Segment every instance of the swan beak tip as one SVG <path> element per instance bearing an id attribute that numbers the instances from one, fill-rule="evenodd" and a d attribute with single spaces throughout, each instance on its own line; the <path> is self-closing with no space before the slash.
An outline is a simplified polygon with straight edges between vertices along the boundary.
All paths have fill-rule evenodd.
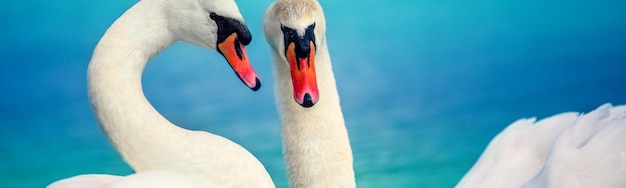
<path id="1" fill-rule="evenodd" d="M 250 87 L 250 89 L 252 89 L 254 91 L 258 91 L 261 87 L 261 83 L 259 78 L 257 78 L 259 77 L 255 78 L 255 83 L 254 87 Z"/>
<path id="2" fill-rule="evenodd" d="M 298 103 L 303 107 L 308 108 L 312 107 L 316 102 L 317 104 L 317 101 L 313 101 L 313 100 L 310 94 L 308 93 L 306 93 L 303 98 L 303 102 L 302 103 Z"/>
<path id="3" fill-rule="evenodd" d="M 260 90 L 261 84 L 258 74 L 254 70 L 249 61 L 244 45 L 240 42 L 238 38 L 237 33 L 232 33 L 223 41 L 217 44 L 217 48 L 220 53 L 225 57 L 231 67 L 243 83 L 248 87 L 254 91 Z"/>

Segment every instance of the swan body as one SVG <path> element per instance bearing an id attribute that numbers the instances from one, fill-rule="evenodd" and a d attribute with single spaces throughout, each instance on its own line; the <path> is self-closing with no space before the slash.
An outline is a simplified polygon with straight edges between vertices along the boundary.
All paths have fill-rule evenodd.
<path id="1" fill-rule="evenodd" d="M 266 38 L 272 50 L 275 85 L 276 101 L 281 123 L 281 132 L 283 140 L 283 150 L 285 157 L 289 182 L 292 187 L 355 187 L 352 153 L 338 95 L 325 36 L 325 20 L 322 8 L 318 2 L 313 0 L 279 0 L 271 5 L 266 12 L 264 22 L 264 29 Z"/>
<path id="2" fill-rule="evenodd" d="M 123 178 L 122 176 L 111 175 L 107 174 L 82 174 L 84 175 L 79 175 L 72 177 L 56 181 L 46 187 L 49 188 L 84 188 L 88 187 L 93 188 L 102 188 L 113 182 L 117 181 Z"/>
<path id="3" fill-rule="evenodd" d="M 105 174 L 91 174 L 81 175 L 55 182 L 47 187 L 50 188 L 126 188 L 139 187 L 162 188 L 180 187 L 187 188 L 213 188 L 219 186 L 208 184 L 185 175 L 169 171 L 148 171 L 146 172 L 140 172 L 125 177 Z"/>
<path id="4" fill-rule="evenodd" d="M 88 70 L 88 92 L 93 111 L 101 127 L 124 160 L 138 173 L 146 171 L 168 171 L 178 173 L 197 180 L 223 187 L 275 187 L 270 177 L 262 164 L 249 152 L 239 145 L 223 137 L 203 131 L 191 131 L 176 126 L 163 117 L 147 100 L 143 94 L 141 83 L 142 72 L 149 59 L 176 41 L 185 41 L 203 47 L 216 50 L 222 54 L 242 81 L 251 89 L 256 90 L 261 86 L 257 75 L 249 64 L 244 47 L 251 39 L 250 34 L 236 5 L 233 0 L 142 0 L 129 9 L 111 25 L 95 48 Z"/>
<path id="5" fill-rule="evenodd" d="M 626 106 L 613 107 L 608 103 L 587 114 L 565 113 L 553 116 L 537 122 L 533 119 L 522 119 L 512 124 L 493 139 L 479 159 L 472 168 L 457 185 L 457 187 L 596 187 L 626 187 Z"/>

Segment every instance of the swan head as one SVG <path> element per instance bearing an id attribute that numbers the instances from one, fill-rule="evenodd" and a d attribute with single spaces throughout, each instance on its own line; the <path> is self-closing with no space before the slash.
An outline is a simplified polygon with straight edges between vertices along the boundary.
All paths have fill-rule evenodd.
<path id="1" fill-rule="evenodd" d="M 265 14 L 264 27 L 266 38 L 273 51 L 279 55 L 285 66 L 289 66 L 293 90 L 294 99 L 300 105 L 307 108 L 311 107 L 319 101 L 319 94 L 315 69 L 315 65 L 316 47 L 325 42 L 325 21 L 323 12 L 319 3 L 314 0 L 279 0 L 270 6 Z"/>
<path id="2" fill-rule="evenodd" d="M 164 3 L 160 6 L 166 6 L 166 18 L 168 27 L 179 39 L 200 46 L 218 51 L 227 61 L 231 67 L 244 84 L 255 91 L 259 89 L 261 85 L 259 77 L 250 64 L 245 48 L 251 41 L 252 37 L 234 0 L 175 0 L 177 1 L 163 0 L 171 3 Z"/>

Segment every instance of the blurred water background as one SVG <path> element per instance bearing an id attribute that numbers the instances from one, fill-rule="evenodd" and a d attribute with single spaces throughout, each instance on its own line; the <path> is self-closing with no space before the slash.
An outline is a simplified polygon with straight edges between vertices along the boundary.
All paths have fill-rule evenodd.
<path id="1" fill-rule="evenodd" d="M 544 118 L 565 111 L 589 111 L 604 103 L 626 104 L 626 1 L 596 0 L 545 1 L 541 0 L 515 1 L 482 0 L 470 1 L 443 0 L 439 1 L 379 0 L 344 1 L 320 0 L 326 12 L 328 42 L 355 159 L 355 170 L 359 187 L 452 187 L 473 164 L 492 137 L 515 120 L 526 117 Z M 86 92 L 86 70 L 92 51 L 100 37 L 112 22 L 136 1 L 5 0 L 0 5 L 0 168 L 0 187 L 42 187 L 58 179 L 86 173 L 106 173 L 124 175 L 133 173 L 108 142 L 91 114 Z M 277 116 L 274 103 L 270 51 L 263 37 L 262 22 L 264 12 L 270 0 L 238 0 L 239 7 L 253 35 L 253 42 L 246 48 L 252 63 L 262 78 L 263 86 L 259 92 L 251 92 L 237 79 L 221 56 L 214 52 L 184 43 L 178 43 L 154 58 L 145 71 L 143 83 L 147 99 L 170 121 L 189 129 L 209 131 L 226 137 L 246 147 L 264 163 L 278 187 L 287 187 Z"/>

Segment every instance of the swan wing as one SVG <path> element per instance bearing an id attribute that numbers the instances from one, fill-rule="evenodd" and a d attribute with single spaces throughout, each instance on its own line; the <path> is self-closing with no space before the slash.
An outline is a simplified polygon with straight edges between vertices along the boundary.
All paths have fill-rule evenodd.
<path id="1" fill-rule="evenodd" d="M 524 187 L 622 187 L 626 186 L 626 106 L 621 106 L 613 107 L 609 104 L 605 104 L 597 109 L 579 118 L 574 125 L 565 130 L 557 139 L 554 144 L 553 148 L 550 152 L 545 165 L 538 174 L 531 179 Z"/>
<path id="2" fill-rule="evenodd" d="M 495 137 L 489 144 L 479 159 L 470 170 L 457 185 L 457 187 L 515 187 L 521 185 L 533 177 L 543 166 L 553 142 L 563 130 L 574 123 L 578 117 L 578 113 L 569 112 L 556 115 L 544 119 L 537 122 L 535 118 L 525 119 L 521 119 L 511 124 Z"/>

